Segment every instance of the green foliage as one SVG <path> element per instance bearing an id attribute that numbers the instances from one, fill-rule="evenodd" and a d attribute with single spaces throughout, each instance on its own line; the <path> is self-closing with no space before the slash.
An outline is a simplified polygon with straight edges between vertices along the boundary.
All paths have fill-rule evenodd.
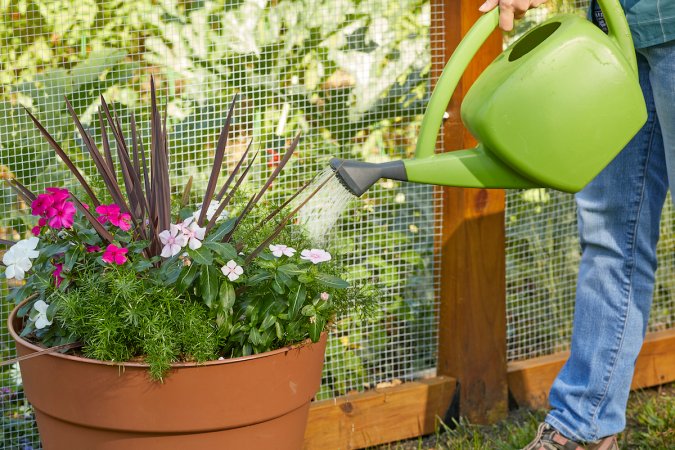
<path id="1" fill-rule="evenodd" d="M 64 334 L 71 336 L 73 340 L 81 340 L 86 344 L 81 350 L 86 357 L 107 361 L 125 362 L 141 356 L 150 366 L 151 377 L 161 379 L 166 373 L 171 363 L 177 361 L 191 361 L 202 362 L 218 358 L 218 343 L 215 326 L 210 322 L 208 309 L 202 302 L 187 302 L 176 293 L 174 289 L 148 279 L 139 279 L 137 273 L 128 266 L 120 266 L 103 271 L 80 272 L 78 286 L 65 291 L 55 289 L 47 298 L 55 308 L 55 322 L 62 325 Z"/>

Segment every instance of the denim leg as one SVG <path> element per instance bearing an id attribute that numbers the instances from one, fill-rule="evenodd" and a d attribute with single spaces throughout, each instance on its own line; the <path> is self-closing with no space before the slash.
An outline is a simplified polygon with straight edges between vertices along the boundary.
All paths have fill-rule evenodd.
<path id="1" fill-rule="evenodd" d="M 577 289 L 570 357 L 554 382 L 549 397 L 551 410 L 545 421 L 570 438 L 580 441 L 592 441 L 622 431 L 625 426 L 625 411 L 636 359 L 642 344 L 652 299 L 660 218 L 667 190 L 667 176 L 662 136 L 649 80 L 649 66 L 644 56 L 638 55 L 640 78 L 649 114 L 647 123 L 621 153 L 582 191 L 576 195 L 582 253 Z"/>
<path id="2" fill-rule="evenodd" d="M 651 47 L 641 50 L 650 65 L 650 82 L 653 91 L 654 101 L 662 132 L 671 193 L 675 192 L 675 40 L 661 45 Z M 672 198 L 675 202 L 675 194 Z"/>

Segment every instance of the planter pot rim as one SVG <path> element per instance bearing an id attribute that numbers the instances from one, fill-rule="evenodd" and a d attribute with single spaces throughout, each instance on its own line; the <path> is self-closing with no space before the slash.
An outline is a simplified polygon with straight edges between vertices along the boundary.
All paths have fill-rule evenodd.
<path id="1" fill-rule="evenodd" d="M 264 358 L 273 356 L 281 353 L 285 353 L 304 346 L 313 344 L 310 338 L 303 342 L 278 349 L 258 354 L 233 358 L 227 358 L 220 360 L 207 361 L 202 363 L 193 362 L 173 363 L 169 366 L 173 369 L 178 368 L 193 368 L 226 364 L 231 364 L 244 361 Z M 122 362 L 106 361 L 76 356 L 55 352 L 42 355 L 66 359 L 76 362 L 109 366 L 147 369 L 149 365 L 145 363 L 137 362 Z M 20 336 L 14 327 L 15 320 L 19 320 L 17 315 L 18 309 L 24 305 L 29 300 L 24 300 L 13 308 L 7 320 L 7 326 L 11 337 L 16 341 L 36 352 L 46 349 L 34 344 Z M 322 335 L 328 332 L 323 331 Z"/>

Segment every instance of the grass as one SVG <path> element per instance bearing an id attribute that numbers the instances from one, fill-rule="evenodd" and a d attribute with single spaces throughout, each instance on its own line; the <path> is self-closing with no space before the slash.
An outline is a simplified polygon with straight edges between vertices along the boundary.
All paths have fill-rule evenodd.
<path id="1" fill-rule="evenodd" d="M 536 432 L 537 426 L 545 417 L 546 411 L 534 411 L 521 408 L 510 412 L 508 418 L 496 424 L 486 426 L 471 424 L 463 420 L 453 429 L 444 424 L 439 427 L 435 435 L 375 447 L 371 450 L 443 450 L 447 449 L 468 450 L 502 450 L 519 449 L 527 445 Z M 626 429 L 619 437 L 620 449 L 666 450 L 675 448 L 675 383 L 659 387 L 633 392 L 629 400 Z"/>

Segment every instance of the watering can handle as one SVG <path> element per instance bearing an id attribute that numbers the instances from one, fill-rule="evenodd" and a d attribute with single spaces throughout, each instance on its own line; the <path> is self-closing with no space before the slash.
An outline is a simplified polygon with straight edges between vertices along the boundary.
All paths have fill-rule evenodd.
<path id="1" fill-rule="evenodd" d="M 417 142 L 415 158 L 431 157 L 434 153 L 437 138 L 446 109 L 457 86 L 468 65 L 483 44 L 497 27 L 499 23 L 499 9 L 495 8 L 479 18 L 459 44 L 444 68 L 433 91 L 423 118 Z M 626 18 L 618 0 L 598 0 L 609 28 L 609 36 L 621 50 L 637 76 L 637 65 L 635 52 L 631 35 Z"/>
<path id="2" fill-rule="evenodd" d="M 618 0 L 597 0 L 604 16 L 608 27 L 608 35 L 617 45 L 621 50 L 633 69 L 637 78 L 638 71 L 636 56 L 634 45 L 631 33 L 625 14 L 621 5 Z"/>

